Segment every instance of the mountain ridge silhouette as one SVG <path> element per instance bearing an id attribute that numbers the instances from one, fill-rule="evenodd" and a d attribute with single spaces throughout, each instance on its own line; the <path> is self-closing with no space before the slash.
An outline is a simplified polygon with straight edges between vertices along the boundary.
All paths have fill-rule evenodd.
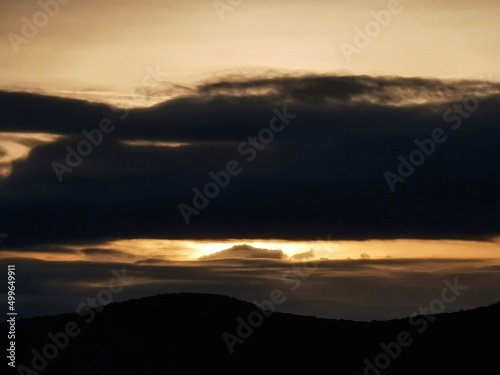
<path id="1" fill-rule="evenodd" d="M 16 366 L 22 365 L 40 374 L 203 374 L 214 372 L 225 374 L 275 373 L 330 370 L 334 374 L 442 374 L 485 371 L 495 368 L 499 345 L 497 339 L 500 333 L 500 303 L 474 309 L 425 317 L 419 316 L 412 318 L 422 324 L 412 324 L 410 318 L 367 322 L 329 319 L 260 310 L 256 305 L 227 296 L 193 293 L 176 293 L 159 295 L 109 304 L 100 311 L 63 314 L 19 320 L 16 326 Z M 53 355 L 46 345 L 55 345 L 54 337 L 60 338 L 56 358 L 46 359 L 44 353 Z M 411 344 L 407 346 L 396 344 L 404 332 Z M 65 328 L 70 323 L 78 334 L 72 337 L 65 333 Z M 235 338 L 231 352 L 224 335 Z M 257 325 L 255 319 L 260 313 L 262 323 Z M 38 362 L 34 364 L 35 351 L 39 353 Z M 43 367 L 39 372 L 33 364 Z M 424 321 L 428 322 L 427 327 L 422 330 Z M 493 345 L 486 340 L 490 335 Z M 64 335 L 69 339 L 65 344 Z M 1 327 L 7 329 L 6 322 Z M 23 373 L 10 368 L 15 373 Z"/>

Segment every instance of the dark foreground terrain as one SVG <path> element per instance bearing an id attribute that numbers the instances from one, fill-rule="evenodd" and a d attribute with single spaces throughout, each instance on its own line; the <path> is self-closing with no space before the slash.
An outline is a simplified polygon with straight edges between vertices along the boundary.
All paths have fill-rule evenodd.
<path id="1" fill-rule="evenodd" d="M 4 357 L 1 373 L 62 375 L 187 374 L 332 374 L 397 374 L 406 375 L 498 373 L 500 366 L 500 304 L 456 313 L 389 321 L 357 322 L 341 320 L 330 320 L 279 313 L 261 312 L 253 304 L 222 296 L 197 294 L 168 294 L 108 305 L 103 310 L 76 314 L 69 314 L 18 321 L 16 327 L 16 369 L 7 366 L 8 359 Z M 8 326 L 2 322 L 1 331 L 7 333 Z"/>

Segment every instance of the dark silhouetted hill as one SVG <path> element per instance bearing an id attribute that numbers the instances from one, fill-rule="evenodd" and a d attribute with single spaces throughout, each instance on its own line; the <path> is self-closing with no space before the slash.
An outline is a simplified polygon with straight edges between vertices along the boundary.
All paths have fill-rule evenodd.
<path id="1" fill-rule="evenodd" d="M 58 335 L 68 324 L 72 333 L 82 330 L 74 337 L 69 337 L 65 349 L 58 349 L 55 358 L 48 360 L 42 371 L 25 372 L 11 371 L 16 374 L 82 375 L 211 374 L 314 374 L 318 373 L 343 374 L 405 374 L 473 374 L 498 372 L 498 357 L 500 353 L 500 304 L 427 318 L 420 316 L 411 321 L 407 319 L 384 321 L 362 322 L 322 319 L 273 312 L 243 343 L 234 344 L 234 354 L 230 353 L 223 338 L 225 331 L 236 336 L 240 316 L 245 322 L 251 312 L 258 311 L 255 305 L 224 296 L 182 293 L 157 296 L 108 305 L 90 322 L 91 314 L 68 314 L 17 321 L 16 338 L 16 364 L 33 369 L 33 355 L 37 352 L 50 357 L 54 355 L 51 337 L 58 337 L 60 347 L 65 345 L 64 335 Z M 34 365 L 44 367 L 44 360 L 38 356 Z M 256 325 L 262 312 L 251 314 Z M 407 346 L 393 344 L 399 337 Z M 6 332 L 7 326 L 3 323 L 1 332 Z"/>

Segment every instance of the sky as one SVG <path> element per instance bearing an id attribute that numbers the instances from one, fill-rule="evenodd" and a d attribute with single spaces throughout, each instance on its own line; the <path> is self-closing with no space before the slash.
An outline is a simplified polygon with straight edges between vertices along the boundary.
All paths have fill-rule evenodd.
<path id="1" fill-rule="evenodd" d="M 272 1 L 131 1 L 26 0 L 0 3 L 0 218 L 0 267 L 16 263 L 19 275 L 18 305 L 23 317 L 74 311 L 79 302 L 104 287 L 115 270 L 125 268 L 136 278 L 115 300 L 184 291 L 224 294 L 251 301 L 266 299 L 274 288 L 286 289 L 288 298 L 281 311 L 325 317 L 366 320 L 404 317 L 439 296 L 445 280 L 461 279 L 468 291 L 447 308 L 451 311 L 498 302 L 500 260 L 499 167 L 500 48 L 495 47 L 500 35 L 498 20 L 500 4 L 494 1 Z M 5 290 L 0 305 L 6 304 Z"/>

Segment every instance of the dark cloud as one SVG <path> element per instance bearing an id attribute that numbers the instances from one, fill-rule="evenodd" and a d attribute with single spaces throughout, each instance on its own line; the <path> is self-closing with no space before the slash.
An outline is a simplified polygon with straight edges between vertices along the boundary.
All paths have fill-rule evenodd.
<path id="1" fill-rule="evenodd" d="M 298 261 L 302 260 L 311 259 L 315 257 L 314 250 L 310 249 L 312 250 L 310 250 L 306 252 L 294 254 L 294 255 L 290 257 L 290 260 Z"/>
<path id="2" fill-rule="evenodd" d="M 100 260 L 114 260 L 122 258 L 135 258 L 135 256 L 122 251 L 109 249 L 88 248 L 80 251 L 85 255 L 85 257 L 89 259 Z"/>
<path id="3" fill-rule="evenodd" d="M 474 81 L 450 82 L 412 78 L 305 76 L 255 79 L 228 79 L 200 84 L 189 95 L 171 100 L 151 108 L 117 112 L 104 105 L 24 93 L 0 92 L 0 132 L 48 132 L 64 136 L 52 142 L 34 146 L 27 158 L 14 162 L 12 174 L 0 182 L 0 229 L 11 234 L 5 245 L 17 249 L 44 244 L 95 243 L 117 239 L 140 238 L 218 239 L 229 238 L 257 238 L 314 239 L 319 235 L 331 234 L 332 239 L 409 238 L 438 239 L 488 239 L 500 233 L 500 196 L 499 105 L 498 84 Z M 109 118 L 116 127 L 88 157 L 59 183 L 51 165 L 55 161 L 64 162 L 68 146 L 75 147 L 83 139 L 82 130 L 96 129 L 103 118 Z M 428 138 L 438 126 L 449 137 L 392 193 L 383 174 L 387 171 L 397 173 L 399 154 L 406 158 L 416 147 L 414 140 Z M 193 188 L 203 189 L 212 179 L 208 173 L 224 170 L 229 160 L 236 160 L 243 170 L 199 214 L 190 216 L 191 224 L 186 226 L 178 206 L 182 203 L 192 206 Z M 289 114 L 298 115 L 261 151 L 257 151 L 252 162 L 247 161 L 251 154 L 238 152 L 238 146 L 270 125 L 274 107 L 281 113 L 285 105 Z M 475 95 L 479 98 L 479 108 L 464 118 L 460 129 L 452 130 L 453 122 L 444 122 L 443 115 L 447 109 Z M 134 146 L 123 142 L 132 140 L 188 144 L 180 147 Z"/>
<path id="4" fill-rule="evenodd" d="M 319 76 L 296 77 L 290 76 L 248 80 L 244 77 L 236 76 L 227 79 L 201 84 L 196 90 L 199 95 L 206 96 L 224 96 L 233 97 L 266 95 L 275 99 L 295 103 L 307 103 L 316 107 L 320 105 L 350 105 L 359 103 L 396 104 L 402 105 L 411 103 L 428 102 L 448 102 L 469 96 L 473 93 L 480 95 L 486 95 L 491 92 L 500 93 L 500 84 L 481 81 L 469 81 L 449 82 L 433 79 L 389 77 L 351 76 Z"/>
<path id="5" fill-rule="evenodd" d="M 278 259 L 282 260 L 287 258 L 282 250 L 272 250 L 257 248 L 253 247 L 249 245 L 236 245 L 228 249 L 213 253 L 209 255 L 201 257 L 200 260 L 227 259 L 235 258 L 258 259 L 266 258 L 271 259 Z"/>

